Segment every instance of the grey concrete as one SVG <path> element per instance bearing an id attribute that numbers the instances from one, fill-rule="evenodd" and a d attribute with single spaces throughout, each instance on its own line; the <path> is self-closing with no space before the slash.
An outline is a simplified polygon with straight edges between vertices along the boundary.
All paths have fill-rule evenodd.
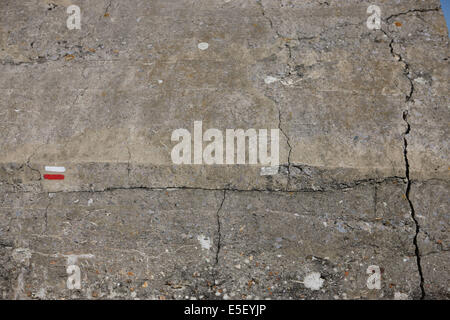
<path id="1" fill-rule="evenodd" d="M 7 299 L 194 299 L 399 299 L 449 299 L 448 243 L 449 205 L 449 59 L 448 33 L 438 1 L 277 0 L 89 1 L 50 0 L 1 1 L 0 8 L 0 297 Z M 193 122 L 202 119 L 204 129 L 280 128 L 280 167 L 276 175 L 261 175 L 261 165 L 173 165 L 170 157 L 173 129 L 186 128 L 193 132 Z M 369 30 L 366 25 L 368 5 L 378 4 L 382 11 L 381 30 Z M 68 30 L 66 7 L 76 3 L 82 11 L 81 30 Z M 73 263 L 81 268 L 82 286 L 80 290 L 68 290 L 66 268 Z M 367 268 L 374 264 L 382 269 L 381 290 L 367 288 Z M 66 167 L 65 181 L 43 180 L 45 164 Z M 304 280 L 314 273 L 320 273 L 320 290 L 313 290 Z M 208 50 L 198 50 L 199 42 L 208 42 Z"/>

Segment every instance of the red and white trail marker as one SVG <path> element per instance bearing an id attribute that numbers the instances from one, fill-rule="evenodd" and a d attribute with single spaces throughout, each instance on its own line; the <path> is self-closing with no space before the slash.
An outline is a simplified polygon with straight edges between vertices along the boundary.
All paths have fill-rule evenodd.
<path id="1" fill-rule="evenodd" d="M 47 172 L 51 172 L 51 174 L 44 174 L 44 179 L 49 180 L 64 180 L 64 175 L 60 173 L 64 173 L 66 171 L 65 167 L 49 166 L 45 166 L 45 171 Z"/>

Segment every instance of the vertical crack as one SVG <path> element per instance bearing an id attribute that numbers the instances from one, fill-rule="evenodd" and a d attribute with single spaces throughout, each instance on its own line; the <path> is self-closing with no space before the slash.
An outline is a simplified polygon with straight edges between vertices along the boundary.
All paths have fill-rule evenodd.
<path id="1" fill-rule="evenodd" d="M 44 234 L 46 234 L 48 229 L 48 210 L 52 203 L 52 199 L 54 199 L 50 197 L 48 204 L 45 210 L 44 217 L 44 221 L 45 225 Z"/>
<path id="2" fill-rule="evenodd" d="M 219 256 L 221 248 L 221 237 L 222 239 L 221 232 L 220 213 L 226 197 L 226 190 L 223 190 L 223 197 L 219 207 L 216 213 L 217 223 L 218 237 L 216 254 L 215 261 L 215 265 L 218 265 L 219 260 Z"/>
<path id="3" fill-rule="evenodd" d="M 282 122 L 282 117 L 281 110 L 282 109 L 278 108 L 279 114 L 279 121 L 278 128 L 282 133 L 285 136 L 288 147 L 289 148 L 287 162 L 287 174 L 288 172 L 286 187 L 286 191 L 288 191 L 290 183 L 290 174 L 291 160 L 290 162 L 291 157 L 292 147 L 290 143 L 290 140 L 288 136 L 284 131 L 281 124 Z"/>
<path id="4" fill-rule="evenodd" d="M 291 160 L 292 147 L 290 143 L 290 139 L 289 137 L 283 129 L 282 126 L 282 114 L 281 109 L 278 105 L 278 101 L 273 97 L 267 94 L 264 95 L 273 102 L 278 110 L 278 128 L 285 138 L 288 146 L 288 152 L 287 165 L 283 164 L 280 164 L 279 167 L 286 167 L 288 175 L 287 180 L 286 187 L 286 191 L 288 191 L 290 183 L 290 174 Z"/>
<path id="5" fill-rule="evenodd" d="M 29 167 L 30 169 L 35 171 L 39 172 L 40 175 L 40 171 L 37 169 L 35 169 L 31 168 L 30 164 L 31 160 L 36 154 L 37 152 L 43 145 L 40 145 L 35 148 L 27 159 L 26 164 L 25 162 L 25 166 Z"/>
<path id="6" fill-rule="evenodd" d="M 78 93 L 77 93 L 75 98 L 73 102 L 72 101 L 72 106 L 75 107 L 79 100 L 80 96 L 83 97 L 85 93 L 88 89 L 88 87 L 86 87 L 86 88 L 78 90 Z M 83 78 L 85 78 L 83 74 L 82 73 Z"/>
<path id="7" fill-rule="evenodd" d="M 410 66 L 403 58 L 400 54 L 396 53 L 393 46 L 394 42 L 394 38 L 390 37 L 388 33 L 382 29 L 381 30 L 390 40 L 389 46 L 391 55 L 395 58 L 394 59 L 400 62 L 404 65 L 404 69 L 403 72 L 405 76 L 408 80 L 410 84 L 410 89 L 409 93 L 405 94 L 406 96 L 406 102 L 412 101 L 411 100 L 415 89 L 413 79 L 412 81 Z"/>
<path id="8" fill-rule="evenodd" d="M 127 141 L 127 147 L 126 145 L 128 153 L 127 169 L 128 185 L 129 183 L 130 174 L 131 168 L 131 154 L 130 149 Z"/>
<path id="9" fill-rule="evenodd" d="M 112 4 L 112 0 L 109 0 L 104 12 L 104 14 L 98 19 L 100 20 L 105 17 L 108 17 L 109 15 L 109 9 L 111 8 Z"/>
<path id="10" fill-rule="evenodd" d="M 405 165 L 405 173 L 407 184 L 405 195 L 409 205 L 411 217 L 415 225 L 415 234 L 413 240 L 418 271 L 420 279 L 421 299 L 422 301 L 425 297 L 426 293 L 424 287 L 424 278 L 421 263 L 421 259 L 418 241 L 418 236 L 420 232 L 420 226 L 416 216 L 414 207 L 410 197 L 411 184 L 412 184 L 410 177 L 410 169 L 408 155 L 408 144 L 407 137 L 410 133 L 411 129 L 410 123 L 408 121 L 408 109 L 403 111 L 402 118 L 406 124 L 407 128 L 403 135 L 403 149 Z M 382 29 L 381 30 L 390 40 L 389 46 L 391 54 L 395 59 L 404 65 L 403 72 L 410 84 L 410 89 L 409 93 L 405 94 L 405 102 L 407 106 L 410 101 L 411 103 L 415 89 L 413 79 L 412 81 L 410 66 L 403 58 L 400 54 L 395 52 L 393 44 L 394 44 L 394 38 L 390 36 L 387 32 Z"/>
<path id="11" fill-rule="evenodd" d="M 35 180 L 34 179 L 33 175 L 31 178 L 33 180 L 31 181 L 39 181 L 42 189 L 42 185 L 41 182 L 42 178 L 41 171 L 38 169 L 32 167 L 31 164 L 31 159 L 34 157 L 38 150 L 42 145 L 41 145 L 37 147 L 36 147 L 31 154 L 27 159 L 25 163 L 20 166 L 19 169 L 23 169 L 21 168 L 26 167 L 28 168 L 33 172 L 37 173 L 39 179 Z"/>
<path id="12" fill-rule="evenodd" d="M 261 13 L 264 18 L 268 21 L 271 29 L 276 33 L 277 37 L 281 37 L 282 39 L 282 35 L 274 28 L 274 25 L 272 19 L 266 14 L 264 6 L 261 0 L 257 0 L 256 3 L 260 6 L 261 10 Z"/>
<path id="13" fill-rule="evenodd" d="M 105 17 L 108 13 L 110 12 L 108 12 L 111 7 L 112 3 L 112 0 L 110 0 L 105 10 L 104 15 Z"/>
<path id="14" fill-rule="evenodd" d="M 415 252 L 420 279 L 421 299 L 424 299 L 426 294 L 424 287 L 424 278 L 422 269 L 421 264 L 421 259 L 419 247 L 418 242 L 418 236 L 420 232 L 420 226 L 416 217 L 415 210 L 412 202 L 410 198 L 411 182 L 409 171 L 408 151 L 407 148 L 408 145 L 406 136 L 410 133 L 411 128 L 409 123 L 407 119 L 408 111 L 403 111 L 403 119 L 407 125 L 407 129 L 404 134 L 404 151 L 405 167 L 405 171 L 407 182 L 406 194 L 406 198 L 409 204 L 411 216 L 415 224 L 416 229 L 415 234 L 413 239 L 413 243 L 415 247 Z"/>
<path id="15" fill-rule="evenodd" d="M 373 198 L 374 204 L 374 217 L 377 217 L 377 210 L 378 194 L 378 189 L 376 184 L 374 184 L 374 200 Z"/>

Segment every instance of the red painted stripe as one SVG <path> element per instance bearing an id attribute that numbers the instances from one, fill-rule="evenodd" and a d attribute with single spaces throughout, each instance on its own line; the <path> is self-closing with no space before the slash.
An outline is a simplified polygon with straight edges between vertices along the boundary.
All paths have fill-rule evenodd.
<path id="1" fill-rule="evenodd" d="M 51 180 L 64 180 L 64 175 L 58 174 L 44 174 L 44 179 Z"/>

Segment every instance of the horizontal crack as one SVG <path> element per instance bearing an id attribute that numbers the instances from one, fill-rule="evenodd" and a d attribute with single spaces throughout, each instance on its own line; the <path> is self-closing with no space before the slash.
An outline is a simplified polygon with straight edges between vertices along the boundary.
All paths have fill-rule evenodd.
<path id="1" fill-rule="evenodd" d="M 384 20 L 388 23 L 390 19 L 404 15 L 407 15 L 411 13 L 420 12 L 422 13 L 427 12 L 439 11 L 441 8 L 440 6 L 436 8 L 424 9 L 413 9 L 395 14 L 391 15 Z"/>
<path id="2" fill-rule="evenodd" d="M 101 193 L 125 190 L 146 190 L 153 191 L 176 190 L 188 190 L 211 191 L 218 191 L 222 192 L 226 191 L 233 192 L 261 192 L 284 193 L 300 193 L 329 192 L 347 190 L 362 185 L 366 185 L 381 184 L 391 182 L 403 182 L 405 177 L 392 176 L 394 177 L 388 177 L 377 179 L 364 179 L 355 181 L 351 183 L 338 183 L 326 186 L 320 189 L 304 188 L 288 190 L 282 189 L 272 189 L 268 188 L 264 189 L 256 188 L 242 189 L 229 187 L 225 188 L 208 188 L 200 187 L 178 186 L 168 186 L 154 187 L 140 186 L 118 187 L 109 187 L 97 190 L 82 190 L 60 191 L 47 191 L 43 192 L 25 191 L 21 191 L 20 193 L 30 193 L 37 194 L 52 193 L 56 194 L 61 193 Z M 20 192 L 9 192 L 12 193 L 18 193 Z"/>

